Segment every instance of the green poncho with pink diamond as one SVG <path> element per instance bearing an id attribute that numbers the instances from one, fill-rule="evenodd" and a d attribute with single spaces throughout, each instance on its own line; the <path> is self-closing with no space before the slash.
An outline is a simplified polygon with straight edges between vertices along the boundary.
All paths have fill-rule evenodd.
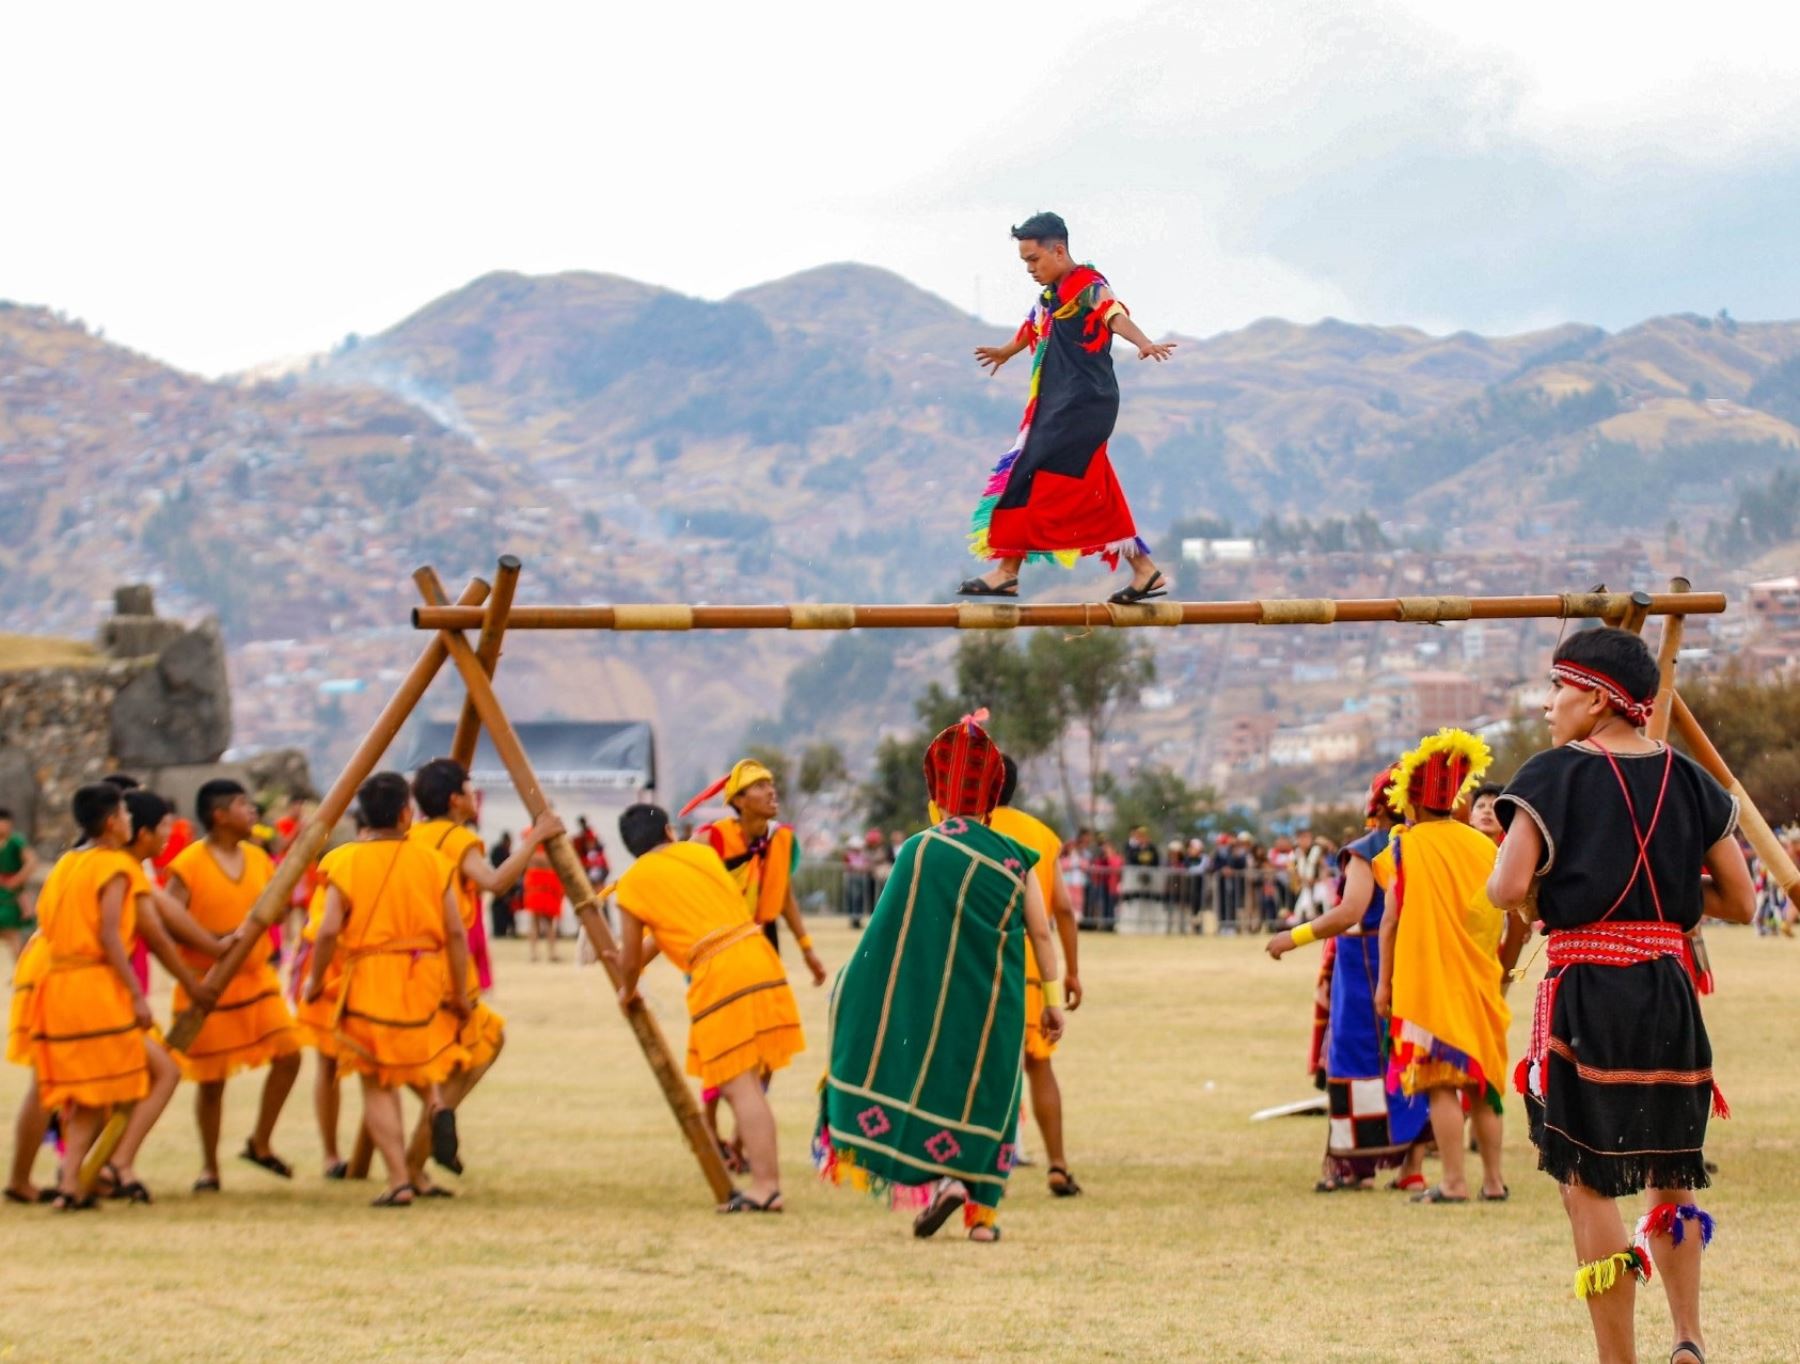
<path id="1" fill-rule="evenodd" d="M 1019 1111 L 1025 999 L 1024 936 L 1025 879 L 1037 855 L 971 818 L 956 817 L 915 836 L 904 845 L 856 952 L 840 973 L 832 1001 L 830 1055 L 815 1150 L 822 1173 L 834 1182 L 892 1195 L 897 1203 L 924 1202 L 932 1182 L 947 1175 L 966 1184 L 973 1204 L 988 1211 L 998 1206 L 1015 1159 L 1014 1132 Z"/>

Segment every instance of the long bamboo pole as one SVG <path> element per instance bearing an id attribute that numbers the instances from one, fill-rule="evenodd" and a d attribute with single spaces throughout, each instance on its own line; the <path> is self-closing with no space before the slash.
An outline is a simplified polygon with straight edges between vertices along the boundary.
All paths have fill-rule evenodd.
<path id="1" fill-rule="evenodd" d="M 1633 594 L 1600 592 L 1508 597 L 1411 597 L 1372 599 L 1281 599 L 1212 602 L 1156 602 L 1124 608 L 1098 604 L 1029 604 L 978 602 L 914 605 L 797 604 L 776 605 L 627 604 L 579 606 L 514 605 L 509 612 L 509 630 L 684 631 L 698 629 L 763 629 L 822 630 L 923 628 L 1002 629 L 1029 627 L 1140 627 L 1237 624 L 1266 625 L 1401 622 L 1428 624 L 1465 620 L 1606 618 L 1623 619 L 1641 609 L 1645 615 L 1720 614 L 1727 608 L 1723 593 L 1648 594 L 1648 606 L 1633 601 Z M 470 630 L 484 626 L 484 612 L 470 607 L 424 606 L 413 610 L 414 627 L 423 630 Z"/>
<path id="2" fill-rule="evenodd" d="M 330 835 L 347 810 L 358 787 L 374 769 L 446 661 L 447 653 L 441 636 L 431 639 L 377 718 L 336 781 L 306 821 L 250 910 L 247 920 L 263 931 L 278 922 L 289 906 L 293 891 L 307 870 L 323 852 Z M 240 935 L 207 972 L 206 982 L 221 991 L 255 951 L 262 950 L 262 931 Z M 209 1011 L 195 1004 L 174 1019 L 166 1038 L 168 1045 L 182 1051 L 193 1044 Z M 470 609 L 478 609 L 490 590 L 486 582 L 475 578 L 465 589 L 459 602 Z"/>
<path id="3" fill-rule="evenodd" d="M 1800 894 L 1800 870 L 1699 723 L 1678 692 L 1672 698 L 1673 723 L 1695 759 L 1738 799 L 1740 807 L 1739 825 L 1763 864 L 1791 898 Z"/>
<path id="4" fill-rule="evenodd" d="M 476 652 L 485 674 L 490 678 L 494 676 L 501 653 L 503 638 L 521 569 L 521 562 L 516 556 L 504 555 L 499 559 L 492 593 L 487 601 Z M 466 697 L 454 733 L 449 756 L 466 769 L 471 766 L 479 740 L 480 728 L 478 715 L 472 703 Z"/>
<path id="5" fill-rule="evenodd" d="M 626 1012 L 627 1020 L 716 1200 L 724 1203 L 730 1197 L 734 1187 L 684 1075 L 677 1066 L 656 1019 L 639 997 Z M 530 818 L 537 821 L 550 807 L 542 788 L 475 652 L 460 634 L 446 631 L 440 635 L 496 751 L 507 770 Z M 580 859 L 566 835 L 558 835 L 544 846 L 568 897 L 615 989 L 622 983 L 613 960 L 616 947 Z M 429 569 L 423 569 L 414 576 L 427 600 L 443 598 Z"/>
<path id="6" fill-rule="evenodd" d="M 1664 618 L 1658 654 L 1659 685 L 1654 709 L 1646 731 L 1649 738 L 1659 741 L 1666 741 L 1671 724 L 1679 653 L 1684 638 L 1685 617 L 1677 615 Z M 1673 577 L 1670 583 L 1671 593 L 1686 593 L 1691 585 L 1686 577 Z"/>

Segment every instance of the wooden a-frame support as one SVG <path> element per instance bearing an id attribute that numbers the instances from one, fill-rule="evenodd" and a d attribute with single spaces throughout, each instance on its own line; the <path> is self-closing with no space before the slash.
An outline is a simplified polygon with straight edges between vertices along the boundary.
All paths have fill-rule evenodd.
<path id="1" fill-rule="evenodd" d="M 507 629 L 587 629 L 631 631 L 900 628 L 1008 629 L 1033 626 L 1146 627 L 1217 624 L 1298 625 L 1393 621 L 1432 625 L 1472 619 L 1596 618 L 1640 632 L 1651 614 L 1665 617 L 1659 652 L 1661 683 L 1651 736 L 1664 739 L 1672 721 L 1696 759 L 1739 799 L 1743 831 L 1766 866 L 1790 896 L 1800 896 L 1800 871 L 1675 690 L 1675 669 L 1686 615 L 1723 612 L 1724 595 L 1691 593 L 1686 579 L 1675 579 L 1668 595 L 1588 593 L 1522 597 L 1427 597 L 1336 601 L 1325 599 L 1153 604 L 1128 608 L 1057 605 L 864 606 L 823 604 L 761 606 L 622 605 L 570 607 L 512 605 L 520 564 L 509 556 L 501 560 L 495 588 L 476 578 L 452 605 L 429 567 L 414 574 L 426 604 L 413 612 L 414 626 L 433 635 L 338 778 L 301 830 L 248 917 L 264 929 L 280 920 L 304 871 L 318 858 L 362 781 L 370 775 L 447 660 L 454 663 L 467 692 L 450 755 L 467 765 L 484 726 L 533 820 L 549 806 L 491 683 Z M 732 1186 L 697 1104 L 653 1017 L 639 998 L 625 1014 L 716 1199 L 725 1200 Z M 614 942 L 579 859 L 565 835 L 546 845 L 568 898 L 615 986 Z M 261 943 L 257 934 L 240 936 L 208 973 L 208 981 L 222 987 Z M 180 1050 L 192 1044 L 206 1013 L 194 1006 L 174 1020 L 167 1041 Z M 462 632 L 479 628 L 479 644 L 472 648 Z"/>

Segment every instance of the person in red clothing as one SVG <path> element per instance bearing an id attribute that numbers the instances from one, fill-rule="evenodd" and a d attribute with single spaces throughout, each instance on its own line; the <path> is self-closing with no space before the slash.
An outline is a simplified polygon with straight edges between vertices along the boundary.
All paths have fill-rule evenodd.
<path id="1" fill-rule="evenodd" d="M 562 913 L 564 902 L 563 886 L 543 847 L 539 846 L 533 852 L 524 874 L 520 910 L 529 917 L 530 961 L 539 961 L 538 945 L 541 938 L 547 942 L 548 960 L 553 963 L 560 961 L 557 952 L 557 925 Z"/>
<path id="2" fill-rule="evenodd" d="M 1021 261 L 1042 291 L 1023 324 L 1007 345 L 975 349 L 979 364 L 995 374 L 1009 359 L 1030 347 L 1034 357 L 1026 408 L 1015 442 L 996 465 L 970 519 L 970 553 L 996 562 L 988 574 L 962 582 L 960 596 L 1017 597 L 1020 571 L 1025 562 L 1049 561 L 1068 567 L 1084 555 L 1098 555 L 1113 569 L 1122 557 L 1132 566 L 1132 581 L 1111 596 L 1112 603 L 1131 604 L 1166 595 L 1167 584 L 1140 537 L 1106 450 L 1119 412 L 1119 392 L 1111 357 L 1115 335 L 1135 347 L 1140 359 L 1168 360 L 1175 345 L 1150 341 L 1094 266 L 1077 264 L 1070 253 L 1068 228 L 1060 215 L 1041 211 L 1011 230 Z"/>

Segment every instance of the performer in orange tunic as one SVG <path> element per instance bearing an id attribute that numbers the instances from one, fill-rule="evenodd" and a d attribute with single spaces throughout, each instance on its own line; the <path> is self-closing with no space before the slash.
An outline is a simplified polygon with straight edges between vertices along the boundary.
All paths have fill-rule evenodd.
<path id="1" fill-rule="evenodd" d="M 451 758 L 437 758 L 421 766 L 413 777 L 412 796 L 424 818 L 410 827 L 408 839 L 445 857 L 458 872 L 454 884 L 465 935 L 474 935 L 480 918 L 483 893 L 502 894 L 518 883 L 534 850 L 565 831 L 555 812 L 548 812 L 521 836 L 512 854 L 498 868 L 490 863 L 481 837 L 471 828 L 478 808 L 466 769 Z M 505 1042 L 504 1018 L 484 1002 L 472 962 L 465 981 L 469 1012 L 458 1039 L 468 1054 L 467 1062 L 441 1090 L 437 1103 L 421 1122 L 408 1149 L 416 1183 L 422 1182 L 427 1155 L 457 1174 L 462 1172 L 454 1113 L 496 1060 Z"/>
<path id="2" fill-rule="evenodd" d="M 1033 871 L 1067 960 L 1063 981 L 1068 1011 L 1078 1009 L 1083 994 L 1078 975 L 1079 938 L 1077 921 L 1060 869 L 1061 841 L 1052 829 L 1031 815 L 1012 806 L 1019 776 L 1015 761 L 1002 755 L 1004 775 L 999 804 L 988 819 L 988 827 L 1038 854 Z M 1083 1191 L 1068 1169 L 1063 1130 L 1062 1094 L 1051 1061 L 1058 1044 L 1046 1036 L 1041 1027 L 1044 1010 L 1043 979 L 1028 935 L 1025 941 L 1026 990 L 1024 1068 L 1031 1093 L 1030 1110 L 1044 1139 L 1049 1165 L 1047 1176 L 1051 1193 L 1059 1197 L 1076 1196 Z"/>
<path id="3" fill-rule="evenodd" d="M 406 1086 L 420 1092 L 442 1083 L 469 1058 L 457 1035 L 472 1009 L 466 992 L 451 983 L 468 980 L 469 960 L 453 865 L 432 849 L 409 840 L 410 788 L 401 774 L 383 771 L 365 780 L 356 797 L 369 827 L 366 839 L 336 848 L 320 862 L 327 893 L 302 996 L 307 1004 L 318 1002 L 341 943 L 344 953 L 341 988 L 332 1029 L 340 1068 L 362 1077 L 365 1123 L 387 1169 L 389 1185 L 375 1206 L 409 1206 L 420 1191 L 410 1177 L 398 1088 Z"/>
<path id="4" fill-rule="evenodd" d="M 291 1168 L 272 1151 L 272 1134 L 298 1074 L 301 1044 L 265 940 L 258 945 L 226 987 L 193 1043 L 179 1059 L 184 1077 L 198 1085 L 195 1110 L 204 1164 L 193 1190 L 214 1193 L 220 1188 L 219 1148 L 226 1078 L 241 1070 L 267 1066 L 256 1124 L 238 1158 L 283 1178 L 291 1178 Z M 196 817 L 205 837 L 181 851 L 168 865 L 167 893 L 212 934 L 225 938 L 245 931 L 250 910 L 273 875 L 273 861 L 251 838 L 260 815 L 246 789 L 236 781 L 222 778 L 203 783 L 196 796 Z M 178 1015 L 189 1005 L 187 991 L 175 985 L 171 1010 Z M 188 964 L 201 973 L 211 964 L 206 954 L 189 950 Z"/>
<path id="5" fill-rule="evenodd" d="M 67 1104 L 64 1162 L 54 1207 L 61 1212 L 95 1207 L 95 1200 L 79 1192 L 79 1169 L 113 1106 L 152 1099 L 153 1081 L 163 1089 L 163 1103 L 176 1075 L 172 1061 L 150 1034 L 153 1016 L 130 965 L 130 949 L 136 938 L 137 898 L 144 873 L 125 850 L 131 826 L 121 792 L 108 784 L 95 784 L 76 791 L 70 810 L 92 846 L 63 859 L 69 864 L 45 895 L 40 914 L 42 953 L 25 1011 L 26 1047 L 45 1113 Z"/>
<path id="6" fill-rule="evenodd" d="M 763 1077 L 785 1065 L 805 1047 L 797 1006 L 780 961 L 748 913 L 738 889 L 715 853 L 703 844 L 673 842 L 665 810 L 641 803 L 625 811 L 618 822 L 623 842 L 637 860 L 622 876 L 615 891 L 620 919 L 620 943 L 616 963 L 622 979 L 619 995 L 622 1007 L 630 1008 L 646 956 L 644 937 L 649 931 L 658 950 L 688 976 L 687 1005 L 690 1022 L 686 1068 L 706 1086 L 717 1089 L 733 1110 L 750 1169 L 751 1185 L 720 1208 L 727 1212 L 779 1212 L 781 1208 L 775 1122 L 763 1086 Z"/>
<path id="7" fill-rule="evenodd" d="M 316 945 L 317 932 L 325 911 L 326 887 L 321 879 L 313 891 L 294 964 L 292 987 L 296 998 L 295 1023 L 304 1045 L 315 1051 L 314 1111 L 320 1134 L 323 1156 L 323 1173 L 327 1179 L 342 1180 L 348 1176 L 348 1164 L 341 1156 L 337 1139 L 341 1104 L 337 1044 L 332 1031 L 342 987 L 342 962 L 333 962 L 322 980 L 319 996 L 311 1001 L 298 1000 Z M 361 817 L 358 809 L 359 838 L 361 834 Z"/>

